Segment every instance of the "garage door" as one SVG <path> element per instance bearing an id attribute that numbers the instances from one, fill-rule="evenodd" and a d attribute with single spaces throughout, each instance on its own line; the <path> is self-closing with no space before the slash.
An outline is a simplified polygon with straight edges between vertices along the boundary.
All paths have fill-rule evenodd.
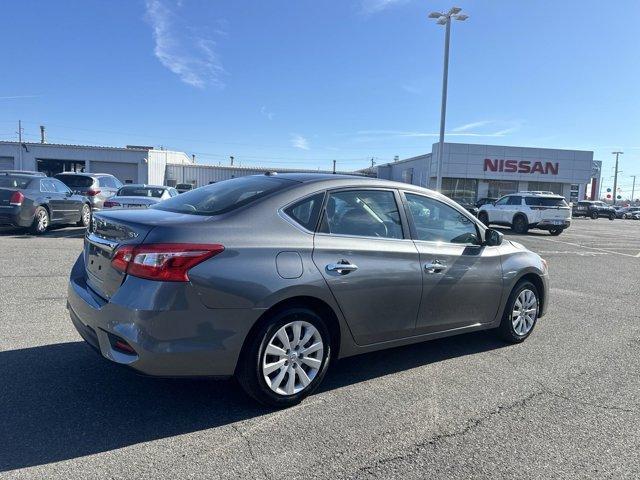
<path id="1" fill-rule="evenodd" d="M 138 183 L 138 168 L 137 164 L 114 162 L 90 161 L 90 173 L 107 173 L 113 175 L 123 183 Z"/>
<path id="2" fill-rule="evenodd" d="M 14 169 L 14 162 L 13 157 L 0 157 L 0 170 L 6 169 L 9 170 Z"/>

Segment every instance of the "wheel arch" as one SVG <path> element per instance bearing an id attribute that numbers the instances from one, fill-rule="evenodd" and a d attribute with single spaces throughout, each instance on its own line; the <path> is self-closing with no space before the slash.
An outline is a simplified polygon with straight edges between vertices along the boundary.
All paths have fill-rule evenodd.
<path id="1" fill-rule="evenodd" d="M 545 287 L 542 278 L 537 274 L 533 272 L 528 272 L 518 278 L 512 287 L 511 291 L 520 283 L 524 281 L 528 281 L 534 285 L 538 291 L 540 311 L 544 311 L 546 304 L 546 296 Z"/>
<path id="2" fill-rule="evenodd" d="M 255 322 L 245 337 L 240 352 L 239 358 L 243 357 L 249 344 L 249 339 L 253 337 L 260 328 L 275 314 L 289 308 L 306 308 L 312 310 L 320 316 L 325 322 L 331 336 L 331 345 L 333 358 L 338 358 L 343 335 L 340 322 L 336 313 L 330 305 L 320 298 L 306 295 L 299 295 L 282 300 L 265 310 Z"/>

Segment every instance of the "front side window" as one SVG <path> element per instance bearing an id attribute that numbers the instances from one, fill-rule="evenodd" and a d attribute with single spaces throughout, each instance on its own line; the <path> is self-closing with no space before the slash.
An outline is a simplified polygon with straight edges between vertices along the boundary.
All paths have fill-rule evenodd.
<path id="1" fill-rule="evenodd" d="M 452 207 L 436 200 L 419 195 L 407 193 L 406 197 L 408 205 L 415 227 L 418 240 L 439 242 L 480 245 L 477 228 L 472 220 Z"/>
<path id="2" fill-rule="evenodd" d="M 496 206 L 507 205 L 509 201 L 510 197 L 506 196 L 501 198 L 497 201 L 495 203 Z"/>
<path id="3" fill-rule="evenodd" d="M 71 190 L 62 182 L 56 179 L 52 179 L 50 180 L 54 187 L 56 192 L 67 194 L 71 192 Z"/>
<path id="4" fill-rule="evenodd" d="M 508 197 L 508 200 L 507 205 L 509 205 L 520 206 L 522 203 L 522 197 L 518 196 L 510 196 L 512 197 Z"/>
<path id="5" fill-rule="evenodd" d="M 299 201 L 285 209 L 285 213 L 297 223 L 309 231 L 314 231 L 316 226 L 325 193 L 320 193 Z"/>
<path id="6" fill-rule="evenodd" d="M 402 239 L 403 235 L 400 217 L 393 191 L 371 190 L 351 190 L 331 193 L 327 201 L 321 229 L 324 233 L 355 236 Z"/>
<path id="7" fill-rule="evenodd" d="M 50 179 L 46 179 L 48 180 L 42 180 L 41 183 L 41 191 L 44 192 L 52 192 L 50 193 L 56 192 L 56 189 L 53 183 Z"/>

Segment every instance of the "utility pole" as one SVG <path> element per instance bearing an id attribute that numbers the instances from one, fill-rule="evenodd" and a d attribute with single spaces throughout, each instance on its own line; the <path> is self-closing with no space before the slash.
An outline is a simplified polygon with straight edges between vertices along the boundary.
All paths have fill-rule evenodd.
<path id="1" fill-rule="evenodd" d="M 375 165 L 375 161 L 373 156 L 371 159 L 371 168 L 373 169 Z"/>
<path id="2" fill-rule="evenodd" d="M 615 166 L 614 180 L 613 191 L 613 203 L 614 207 L 616 205 L 617 189 L 618 167 L 619 163 L 619 155 L 624 153 L 620 151 L 616 151 L 611 153 L 616 155 Z"/>
<path id="3" fill-rule="evenodd" d="M 234 156 L 230 156 L 230 166 L 233 166 L 234 164 Z"/>
<path id="4" fill-rule="evenodd" d="M 631 202 L 635 202 L 634 196 L 635 192 L 636 175 L 631 175 L 631 176 L 633 179 L 632 189 L 631 198 Z"/>
<path id="5" fill-rule="evenodd" d="M 333 174 L 336 174 L 336 160 L 333 160 Z"/>
<path id="6" fill-rule="evenodd" d="M 23 130 L 21 124 L 21 120 L 19 120 L 18 123 L 18 129 L 19 149 L 19 164 L 18 169 L 21 170 L 23 169 L 23 164 L 22 143 L 22 134 Z"/>
<path id="7" fill-rule="evenodd" d="M 452 7 L 447 13 L 433 12 L 429 14 L 429 18 L 436 19 L 436 23 L 445 26 L 444 64 L 443 73 L 441 108 L 441 112 L 438 154 L 436 168 L 436 183 L 435 190 L 440 192 L 442 184 L 442 168 L 446 114 L 447 92 L 448 76 L 449 54 L 451 19 L 453 18 L 459 21 L 463 21 L 469 18 L 468 15 L 460 13 L 462 9 L 458 7 Z"/>

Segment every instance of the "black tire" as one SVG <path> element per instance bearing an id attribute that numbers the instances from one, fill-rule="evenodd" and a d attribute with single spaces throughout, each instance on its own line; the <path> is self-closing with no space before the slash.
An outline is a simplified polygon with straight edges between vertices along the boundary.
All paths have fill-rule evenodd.
<path id="1" fill-rule="evenodd" d="M 50 219 L 49 214 L 46 208 L 40 206 L 36 208 L 34 215 L 34 219 L 31 226 L 29 228 L 30 233 L 34 235 L 40 235 L 45 233 L 48 229 L 50 225 Z"/>
<path id="2" fill-rule="evenodd" d="M 313 310 L 303 307 L 289 307 L 274 313 L 268 317 L 248 339 L 248 343 L 243 350 L 236 372 L 236 378 L 247 394 L 256 400 L 266 405 L 278 408 L 286 408 L 297 404 L 316 390 L 324 378 L 332 357 L 331 338 L 328 328 L 322 318 Z M 322 339 L 323 347 L 322 360 L 317 372 L 309 384 L 297 393 L 290 395 L 280 394 L 273 391 L 266 382 L 262 370 L 262 360 L 269 342 L 279 329 L 294 321 L 304 321 L 314 326 Z M 288 372 L 285 378 L 289 378 Z M 286 383 L 283 379 L 282 383 Z"/>
<path id="3" fill-rule="evenodd" d="M 549 231 L 550 235 L 555 236 L 559 236 L 563 231 L 563 229 L 552 229 Z"/>
<path id="4" fill-rule="evenodd" d="M 527 218 L 522 214 L 514 216 L 512 224 L 512 229 L 515 233 L 522 234 L 527 234 L 529 227 Z"/>
<path id="5" fill-rule="evenodd" d="M 594 211 L 589 215 L 591 219 L 598 219 L 598 217 L 599 217 L 597 212 L 595 211 Z"/>
<path id="6" fill-rule="evenodd" d="M 608 217 L 610 221 L 612 221 L 616 219 L 616 214 L 614 213 L 610 213 Z"/>
<path id="7" fill-rule="evenodd" d="M 89 204 L 84 204 L 81 211 L 81 215 L 80 219 L 76 224 L 77 226 L 88 227 L 91 221 L 91 209 Z"/>
<path id="8" fill-rule="evenodd" d="M 498 328 L 498 332 L 501 338 L 506 341 L 512 343 L 520 343 L 530 336 L 534 329 L 537 323 L 538 316 L 540 305 L 540 299 L 538 290 L 530 281 L 521 281 L 515 286 L 508 299 L 500 326 Z M 512 319 L 512 314 L 516 306 L 516 301 L 521 293 L 526 290 L 529 290 L 535 294 L 537 304 L 534 321 L 527 332 L 523 334 L 518 334 L 515 329 Z"/>
<path id="9" fill-rule="evenodd" d="M 478 215 L 478 219 L 479 219 L 481 223 L 488 227 L 489 225 L 489 220 L 488 215 L 485 211 L 481 211 Z"/>

